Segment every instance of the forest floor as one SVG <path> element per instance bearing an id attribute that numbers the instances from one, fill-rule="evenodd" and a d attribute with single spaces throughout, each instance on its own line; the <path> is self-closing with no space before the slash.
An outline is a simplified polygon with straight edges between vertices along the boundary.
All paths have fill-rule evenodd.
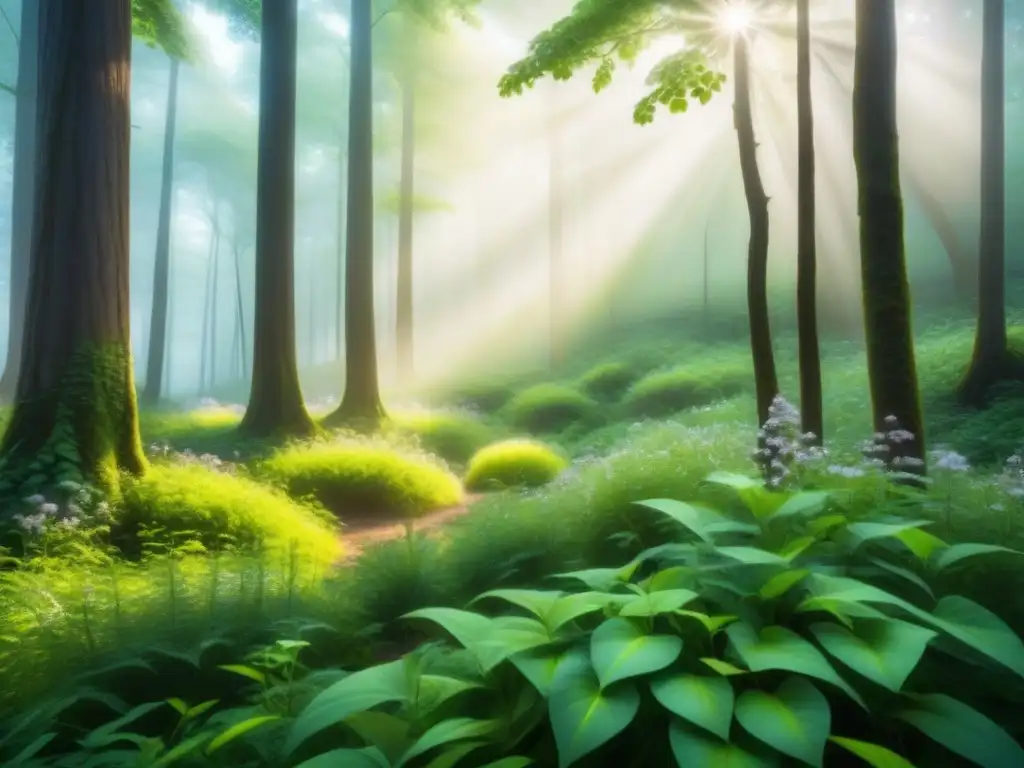
<path id="1" fill-rule="evenodd" d="M 366 547 L 403 537 L 406 533 L 407 520 L 393 517 L 385 520 L 362 520 L 345 525 L 344 531 L 341 537 L 343 552 L 338 563 L 342 564 L 354 562 L 362 553 Z M 425 533 L 429 536 L 438 536 L 442 534 L 444 526 L 468 513 L 475 502 L 482 498 L 483 494 L 467 494 L 462 504 L 433 511 L 414 519 L 412 526 L 416 533 Z"/>

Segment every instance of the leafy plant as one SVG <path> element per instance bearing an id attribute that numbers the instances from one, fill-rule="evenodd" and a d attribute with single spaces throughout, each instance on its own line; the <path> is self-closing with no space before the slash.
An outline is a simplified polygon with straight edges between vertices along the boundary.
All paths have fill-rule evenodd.
<path id="1" fill-rule="evenodd" d="M 1024 750 L 1000 721 L 1024 691 L 1024 644 L 1000 619 L 976 603 L 956 595 L 938 595 L 932 585 L 937 576 L 980 555 L 1019 556 L 1005 547 L 946 543 L 926 530 L 928 523 L 877 513 L 854 515 L 827 491 L 771 492 L 761 480 L 719 472 L 708 481 L 733 489 L 744 504 L 742 514 L 726 515 L 706 507 L 659 498 L 641 504 L 671 520 L 686 535 L 646 551 L 624 566 L 557 574 L 565 589 L 497 589 L 478 596 L 473 606 L 512 607 L 511 614 L 434 607 L 414 611 L 405 618 L 438 625 L 462 647 L 450 657 L 461 661 L 443 673 L 416 654 L 355 673 L 322 691 L 294 721 L 286 749 L 302 755 L 316 736 L 370 717 L 387 720 L 387 728 L 362 732 L 363 743 L 310 758 L 304 768 L 346 759 L 384 766 L 453 765 L 470 753 L 475 766 L 519 753 L 520 764 L 597 765 L 631 762 L 656 765 L 829 765 L 852 755 L 873 766 L 974 764 L 989 768 L 1024 764 Z"/>

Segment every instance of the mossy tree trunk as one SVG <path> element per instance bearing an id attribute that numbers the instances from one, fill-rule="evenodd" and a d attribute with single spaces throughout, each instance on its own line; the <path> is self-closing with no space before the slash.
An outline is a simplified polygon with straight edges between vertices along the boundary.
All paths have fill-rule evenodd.
<path id="1" fill-rule="evenodd" d="M 131 0 L 106 0 L 100 4 L 62 0 L 40 0 L 38 159 L 37 187 L 24 344 L 13 414 L 0 448 L 5 493 L 35 492 L 62 480 L 88 481 L 115 491 L 119 470 L 141 474 L 146 466 L 140 440 L 130 341 L 129 284 L 129 166 L 131 42 Z"/>
<path id="2" fill-rule="evenodd" d="M 771 403 L 778 393 L 778 383 L 772 343 L 767 292 L 767 266 L 769 239 L 769 225 L 768 202 L 759 170 L 751 104 L 749 53 L 749 42 L 745 35 L 739 33 L 734 40 L 734 124 L 737 134 L 741 171 L 750 224 L 748 251 L 747 296 L 751 350 L 754 371 L 758 422 L 761 426 L 768 420 Z"/>
<path id="3" fill-rule="evenodd" d="M 166 345 L 168 306 L 168 289 L 170 270 L 170 231 L 173 185 L 174 153 L 178 89 L 179 61 L 172 57 L 170 61 L 167 108 L 165 124 L 161 189 L 154 271 L 153 294 L 148 351 L 146 383 L 142 396 L 143 404 L 156 405 L 160 400 L 166 354 Z"/>
<path id="4" fill-rule="evenodd" d="M 386 417 L 380 397 L 374 304 L 374 238 L 372 104 L 372 0 L 352 0 L 350 27 L 351 57 L 349 95 L 348 180 L 346 235 L 345 312 L 345 388 L 341 404 L 324 420 L 327 425 L 346 425 L 372 430 Z"/>
<path id="5" fill-rule="evenodd" d="M 982 95 L 981 120 L 981 220 L 977 282 L 977 325 L 971 362 L 959 388 L 959 396 L 966 404 L 984 406 L 992 386 L 1000 380 L 1023 377 L 1024 367 L 1008 350 L 1005 302 L 1005 7 L 1003 0 L 985 0 L 983 14 Z"/>
<path id="6" fill-rule="evenodd" d="M 261 28 L 260 97 L 256 216 L 256 301 L 253 341 L 253 372 L 248 406 L 239 427 L 240 432 L 251 437 L 315 434 L 316 427 L 304 406 L 297 369 L 296 346 L 294 257 L 295 144 L 296 122 L 297 13 L 297 0 L 263 3 Z"/>
<path id="7" fill-rule="evenodd" d="M 6 361 L 0 381 L 0 402 L 10 402 L 14 399 L 21 360 L 32 243 L 33 211 L 35 199 L 37 91 L 39 36 L 39 11 L 37 2 L 23 2 L 20 21 L 14 147 L 13 187 L 12 191 L 8 345 Z"/>
<path id="8" fill-rule="evenodd" d="M 901 470 L 922 474 L 926 472 L 924 428 L 917 379 L 911 317 L 911 298 L 906 268 L 903 206 L 900 186 L 896 102 L 897 39 L 894 0 L 856 0 L 856 44 L 853 101 L 853 147 L 857 177 L 864 316 L 868 370 L 875 432 L 888 432 L 887 417 L 894 416 L 903 429 L 913 434 L 913 439 L 898 444 L 900 455 L 920 461 L 920 465 L 902 465 Z M 899 458 L 894 450 L 890 460 Z"/>
<path id="9" fill-rule="evenodd" d="M 402 84 L 402 111 L 401 166 L 398 220 L 398 253 L 396 283 L 396 346 L 398 375 L 403 385 L 414 377 L 413 261 L 414 180 L 415 172 L 415 115 L 416 107 L 415 80 L 412 72 L 405 72 Z"/>
<path id="10" fill-rule="evenodd" d="M 821 367 L 817 312 L 817 280 L 814 127 L 811 87 L 810 26 L 810 0 L 797 0 L 798 31 L 797 42 L 798 180 L 797 322 L 798 326 L 800 399 L 802 432 L 815 435 L 813 442 L 822 445 L 824 438 Z"/>

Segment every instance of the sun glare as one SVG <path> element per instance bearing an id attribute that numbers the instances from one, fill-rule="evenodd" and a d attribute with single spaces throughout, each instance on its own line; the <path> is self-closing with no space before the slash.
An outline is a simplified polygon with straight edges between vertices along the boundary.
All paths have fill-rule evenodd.
<path id="1" fill-rule="evenodd" d="M 721 9 L 718 20 L 719 26 L 725 31 L 731 34 L 737 34 L 742 32 L 750 26 L 753 16 L 751 9 L 744 3 L 734 2 L 730 2 Z"/>

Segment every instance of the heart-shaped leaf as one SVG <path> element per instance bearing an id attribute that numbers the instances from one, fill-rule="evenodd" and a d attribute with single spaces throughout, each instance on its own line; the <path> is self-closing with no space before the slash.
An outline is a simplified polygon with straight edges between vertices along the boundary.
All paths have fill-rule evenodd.
<path id="1" fill-rule="evenodd" d="M 937 635 L 934 631 L 903 621 L 890 619 L 881 621 L 863 620 L 857 623 L 855 633 L 839 625 L 823 623 L 812 625 L 810 631 L 827 652 L 858 673 L 893 692 L 900 691 L 904 683 L 920 661 L 929 643 Z"/>
<path id="2" fill-rule="evenodd" d="M 629 620 L 621 618 L 614 618 L 606 621 L 595 630 L 591 637 L 590 655 L 592 664 L 602 687 L 627 678 L 647 674 L 665 668 L 677 659 L 683 647 L 682 638 L 672 635 L 653 635 L 645 632 Z"/>
<path id="3" fill-rule="evenodd" d="M 786 679 L 773 695 L 759 690 L 748 690 L 739 697 L 735 706 L 736 719 L 749 733 L 780 752 L 816 768 L 822 768 L 825 745 L 829 736 L 831 725 L 831 713 L 826 697 L 805 679 L 794 676 Z"/>
<path id="4" fill-rule="evenodd" d="M 967 558 L 979 555 L 1001 553 L 1020 555 L 1024 553 L 1002 546 L 977 543 L 962 543 L 952 545 L 940 550 L 933 558 L 931 562 L 936 571 L 941 571 Z"/>
<path id="5" fill-rule="evenodd" d="M 915 703 L 913 707 L 898 713 L 897 716 L 949 750 L 984 768 L 1018 768 L 1024 764 L 1024 749 L 1001 728 L 984 715 L 965 704 L 943 694 L 911 695 Z"/>
<path id="6" fill-rule="evenodd" d="M 916 768 L 910 762 L 885 747 L 862 741 L 841 737 L 832 736 L 828 740 L 845 749 L 863 760 L 873 768 Z"/>
<path id="7" fill-rule="evenodd" d="M 734 696 L 732 687 L 726 678 L 713 676 L 701 676 L 685 673 L 680 673 L 651 680 L 650 684 L 653 695 L 666 709 L 675 714 L 727 741 L 733 714 Z"/>
<path id="8" fill-rule="evenodd" d="M 693 728 L 688 728 L 682 721 L 676 721 L 671 724 L 669 734 L 671 748 L 678 768 L 716 767 L 743 768 L 774 768 L 778 765 L 777 761 L 755 755 L 734 744 L 726 742 Z"/>
<path id="9" fill-rule="evenodd" d="M 697 593 L 688 589 L 672 589 L 638 595 L 622 605 L 619 612 L 620 616 L 633 617 L 648 617 L 673 612 L 699 597 Z"/>

